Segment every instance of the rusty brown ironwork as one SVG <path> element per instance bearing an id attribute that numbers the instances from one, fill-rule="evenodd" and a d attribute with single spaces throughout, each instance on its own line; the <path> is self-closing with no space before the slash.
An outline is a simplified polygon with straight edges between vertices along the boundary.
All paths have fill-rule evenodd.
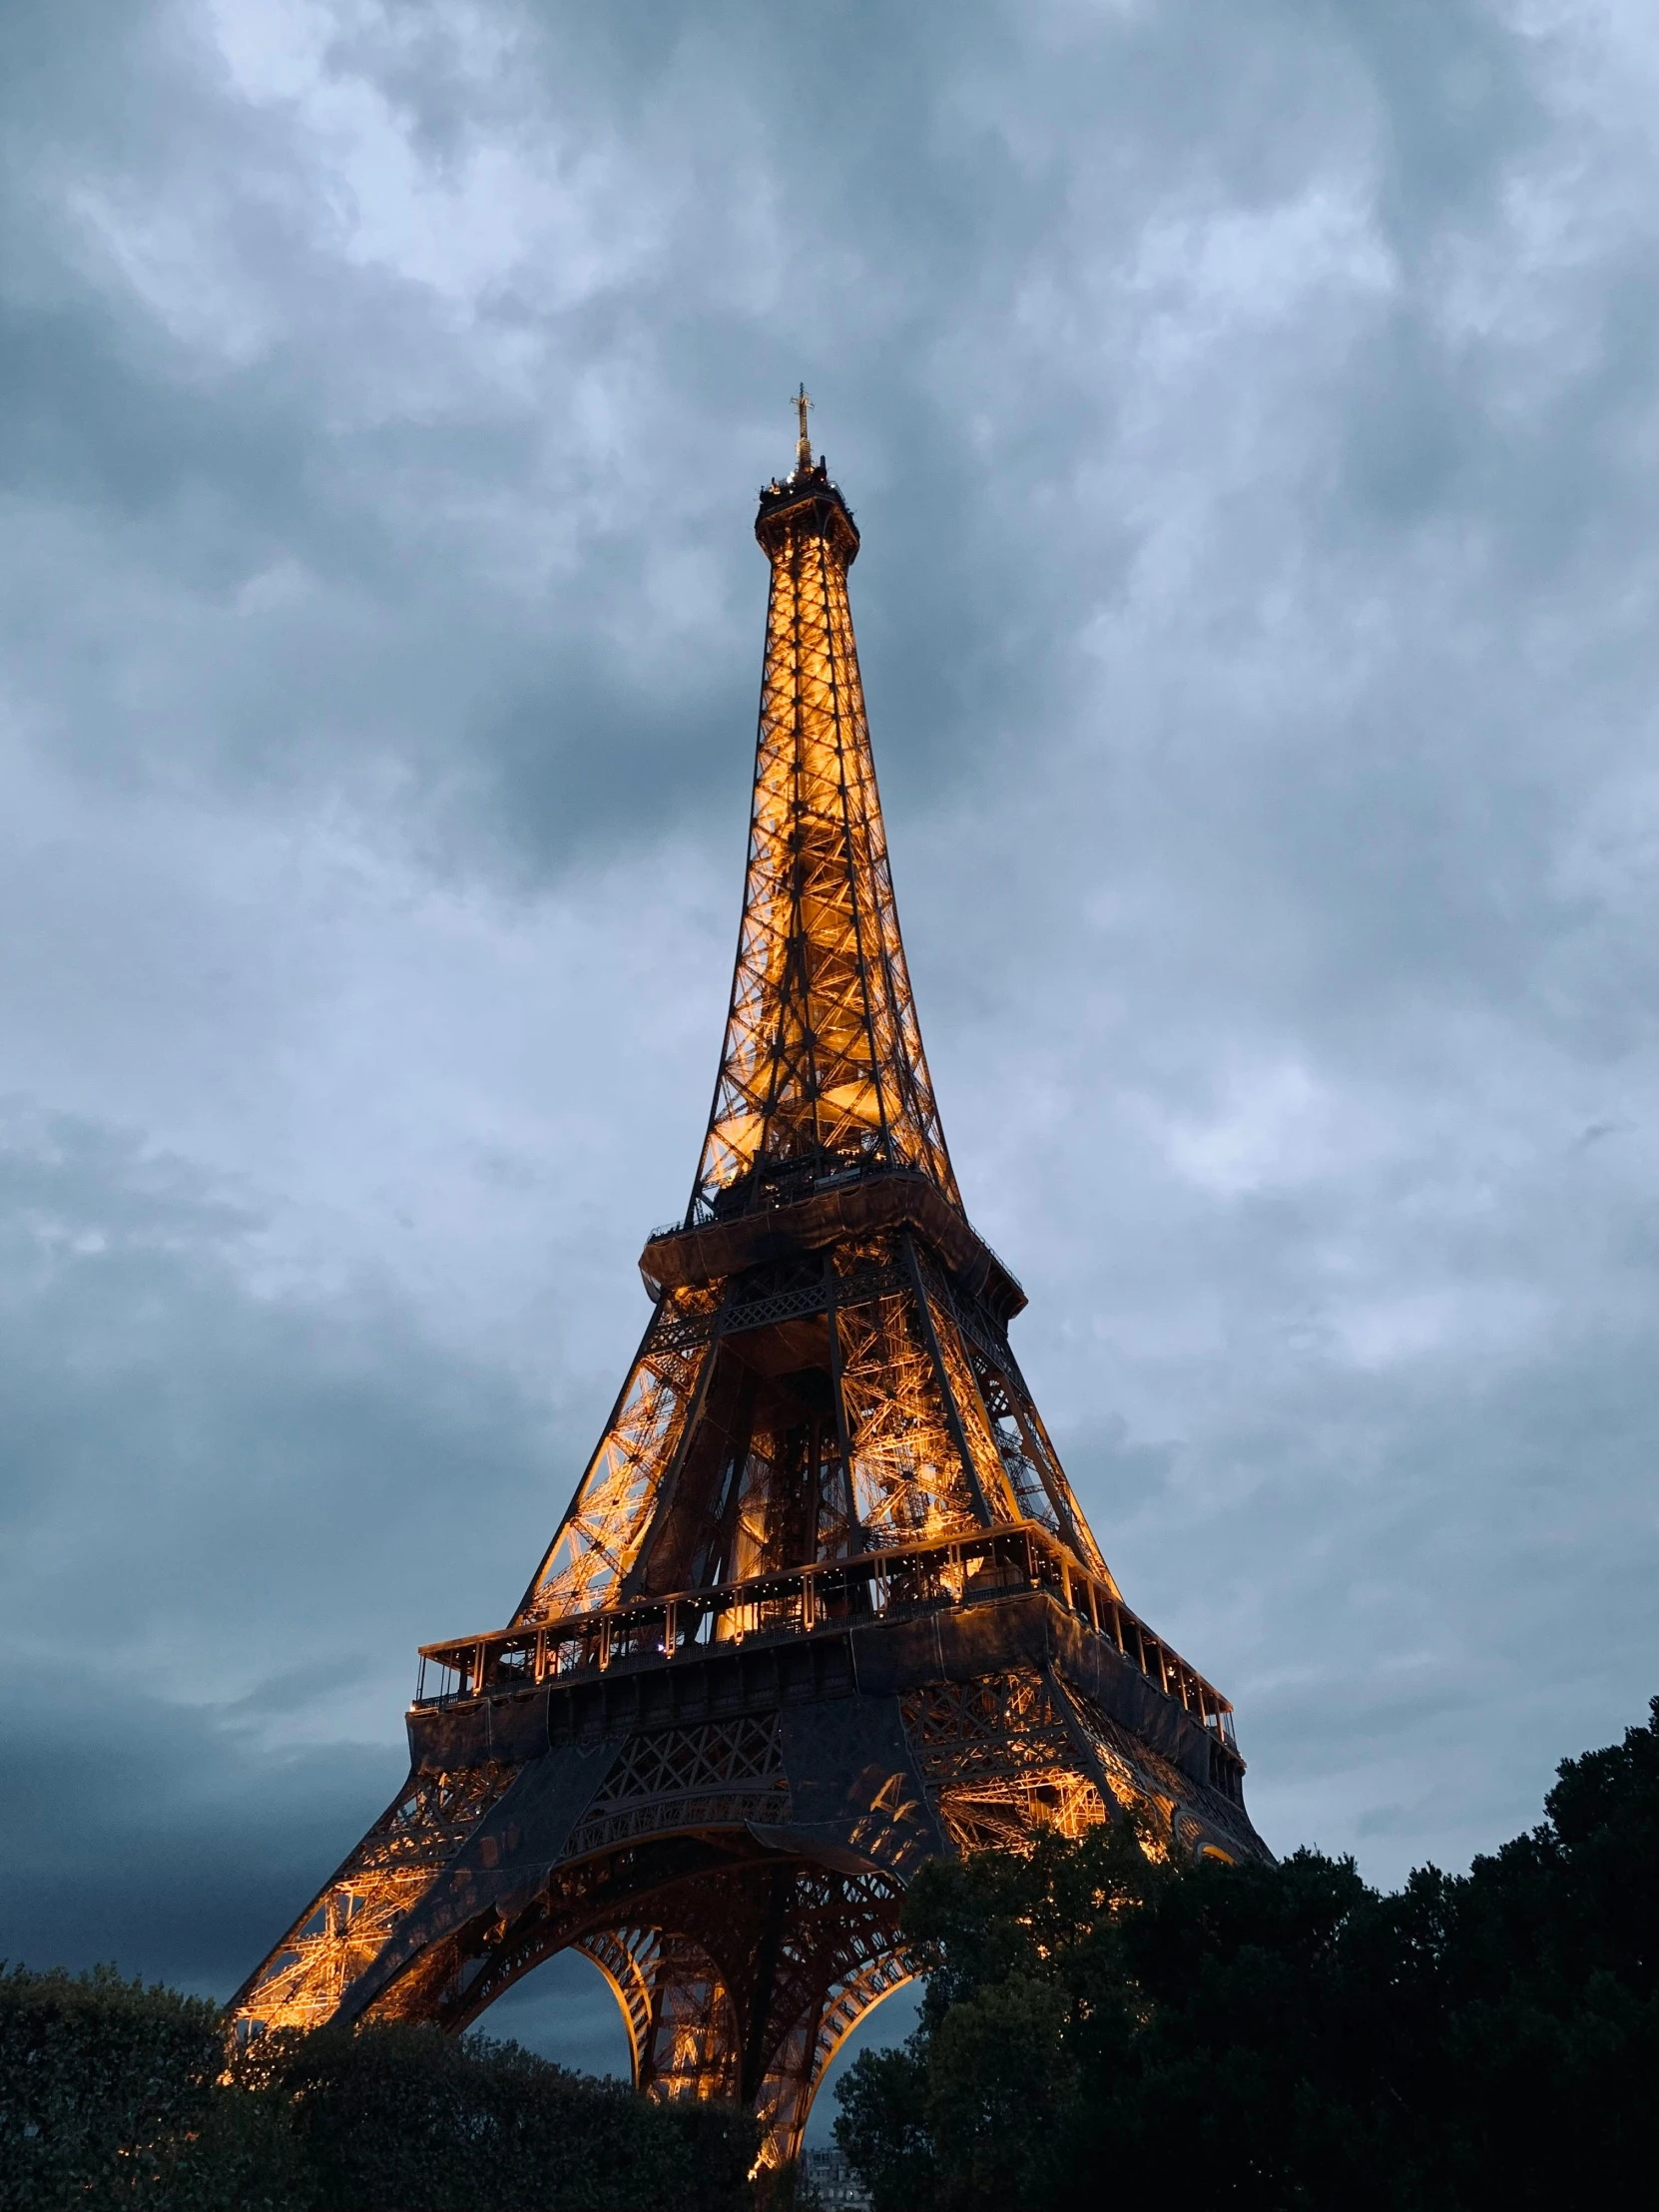
<path id="1" fill-rule="evenodd" d="M 743 923 L 715 1097 L 686 1216 L 646 1241 L 640 1268 L 653 1308 L 632 1368 L 548 1550 L 507 1626 L 424 1646 L 408 1723 L 412 1767 L 405 1789 L 233 2000 L 239 2036 L 341 2017 L 427 2019 L 457 2030 L 556 1950 L 582 1950 L 618 1996 L 640 2089 L 657 2096 L 737 2097 L 761 2115 L 769 2164 L 795 2155 L 818 2084 L 847 2032 L 912 1971 L 898 1926 L 904 1886 L 929 1855 L 1026 1848 L 1035 1834 L 1130 1818 L 1154 1854 L 1257 1856 L 1229 1702 L 1127 1606 L 1083 1514 L 1007 1341 L 1024 1293 L 967 1221 L 942 1133 L 900 940 L 845 584 L 859 537 L 844 499 L 809 446 L 803 387 L 797 468 L 762 491 L 756 532 L 772 570 Z"/>

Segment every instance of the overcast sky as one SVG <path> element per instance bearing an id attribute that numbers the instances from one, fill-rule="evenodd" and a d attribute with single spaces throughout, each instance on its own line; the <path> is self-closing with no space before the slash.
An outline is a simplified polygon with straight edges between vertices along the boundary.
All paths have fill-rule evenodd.
<path id="1" fill-rule="evenodd" d="M 1388 1885 L 1425 1857 L 1455 1867 L 1533 1821 L 1556 1759 L 1613 1737 L 1654 1693 L 1659 1247 L 1659 23 L 1650 0 L 891 0 L 885 5 L 385 0 L 12 0 L 0 19 L 0 1615 L 6 1626 L 2 1954 L 124 1966 L 227 1993 L 380 1809 L 398 1780 L 416 1643 L 504 1621 L 557 1520 L 645 1320 L 640 1240 L 684 1205 L 708 1107 L 735 939 L 767 576 L 751 534 L 755 486 L 791 459 L 796 381 L 865 537 L 852 591 L 905 934 L 947 1134 L 971 1215 L 1030 1291 L 1014 1342 L 1128 1599 L 1236 1700 L 1254 1817 L 1275 1849 L 1316 1841 Z M 619 2063 L 621 2031 L 570 1969 L 538 2032 L 563 2055 Z"/>

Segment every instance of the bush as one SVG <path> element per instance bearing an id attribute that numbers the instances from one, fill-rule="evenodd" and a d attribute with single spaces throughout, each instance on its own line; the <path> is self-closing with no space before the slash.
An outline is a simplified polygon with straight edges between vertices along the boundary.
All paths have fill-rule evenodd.
<path id="1" fill-rule="evenodd" d="M 0 1975 L 0 2212 L 103 2212 L 116 2206 L 162 2212 L 725 2212 L 747 2202 L 746 2177 L 758 2144 L 754 2118 L 725 2105 L 654 2105 L 623 2086 L 574 2075 L 509 2043 L 450 2038 L 434 2028 L 389 2025 L 265 2038 L 239 2062 L 236 2082 L 226 2082 L 223 2019 L 212 2002 L 122 1979 L 108 1967 L 80 1977 L 15 1968 Z"/>
<path id="2" fill-rule="evenodd" d="M 657 2206 L 716 2212 L 739 2203 L 756 2147 L 755 2122 L 731 2107 L 652 2103 L 625 2086 L 573 2075 L 509 2042 L 449 2037 L 432 2026 L 384 2025 L 357 2031 L 329 2027 L 299 2041 L 276 2072 L 275 2093 L 284 2099 L 307 2165 L 330 2212 L 653 2212 Z"/>
<path id="3" fill-rule="evenodd" d="M 265 2101 L 216 2084 L 225 2058 L 219 2008 L 211 2001 L 122 1978 L 109 1966 L 79 1977 L 15 1967 L 0 1974 L 0 2207 L 19 2212 L 58 2212 L 58 2208 L 175 2207 L 188 2212 L 304 2212 L 312 2200 L 280 2116 Z"/>

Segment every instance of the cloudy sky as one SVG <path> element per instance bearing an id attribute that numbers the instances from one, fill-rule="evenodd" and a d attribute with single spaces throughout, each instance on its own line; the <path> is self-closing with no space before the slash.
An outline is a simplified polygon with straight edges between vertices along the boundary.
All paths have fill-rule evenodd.
<path id="1" fill-rule="evenodd" d="M 644 1231 L 684 1205 L 712 1082 L 736 928 L 766 573 L 750 534 L 755 486 L 789 459 L 795 382 L 865 534 L 853 595 L 906 936 L 947 1129 L 972 1215 L 1030 1290 L 1015 1343 L 1128 1597 L 1236 1699 L 1255 1818 L 1272 1844 L 1349 1851 L 1382 1884 L 1426 1858 L 1456 1867 L 1530 1822 L 1558 1757 L 1611 1738 L 1653 1694 L 1659 1249 L 1659 34 L 1650 0 L 12 0 L 0 27 L 0 1616 L 6 1623 L 3 1952 L 232 1988 L 391 1793 L 416 1642 L 504 1619 L 558 1516 L 647 1313 L 633 1264 Z M 621 2032 L 572 1965 L 498 2009 L 565 2056 L 619 2064 Z"/>

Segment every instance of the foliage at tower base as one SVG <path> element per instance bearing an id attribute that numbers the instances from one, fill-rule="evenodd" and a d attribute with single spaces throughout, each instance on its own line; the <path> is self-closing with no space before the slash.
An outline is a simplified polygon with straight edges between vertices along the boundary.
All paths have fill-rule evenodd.
<path id="1" fill-rule="evenodd" d="M 1563 1763 L 1542 1824 L 1458 1878 L 1421 1869 L 1397 1895 L 1378 1895 L 1347 1861 L 1304 1850 L 1277 1866 L 1206 1863 L 1179 1870 L 1150 1862 L 1125 1830 L 1098 1831 L 1074 1845 L 1046 1836 L 1025 1860 L 992 1855 L 926 1867 L 908 1893 L 906 1931 L 931 1965 L 919 2028 L 903 2049 L 862 2055 L 838 2089 L 837 2139 L 882 2212 L 1001 2211 L 1155 2192 L 1197 2206 L 1445 2212 L 1488 2206 L 1558 2208 L 1604 2200 L 1650 2172 L 1654 2085 L 1659 2069 L 1659 1699 L 1649 1722 L 1615 1746 Z"/>
<path id="2" fill-rule="evenodd" d="M 392 2026 L 272 2037 L 239 2083 L 224 2083 L 224 2018 L 212 2002 L 118 1978 L 109 1968 L 81 1978 L 16 1969 L 0 1977 L 0 2212 L 100 2212 L 117 2207 L 166 2212 L 725 2212 L 750 2201 L 745 2179 L 759 2140 L 754 2119 L 724 2104 L 653 2104 L 620 2085 L 573 2075 L 511 2044 L 448 2037 L 436 2028 Z"/>

